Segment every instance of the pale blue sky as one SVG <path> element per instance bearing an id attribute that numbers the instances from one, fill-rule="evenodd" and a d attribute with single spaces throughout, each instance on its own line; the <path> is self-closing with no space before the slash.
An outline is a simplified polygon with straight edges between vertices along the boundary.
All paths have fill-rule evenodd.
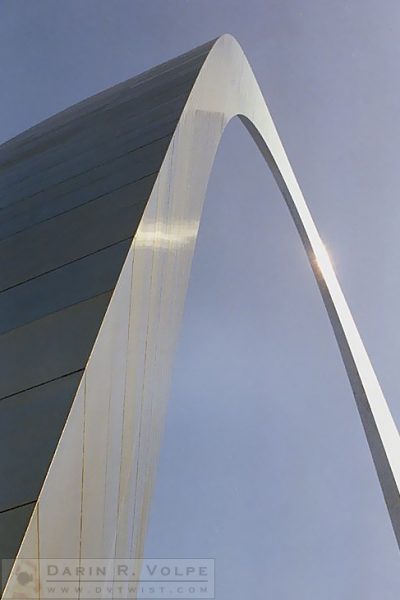
<path id="1" fill-rule="evenodd" d="M 245 599 L 348 600 L 398 600 L 400 589 L 400 557 L 349 386 L 327 318 L 302 247 L 272 178 L 240 123 L 234 122 L 227 128 L 212 175 L 194 265 L 178 354 L 146 550 L 147 556 L 216 557 L 217 600 Z M 336 3 L 329 0 L 131 0 L 0 0 L 0 142 L 67 106 L 227 31 L 238 38 L 254 68 L 291 162 L 333 261 L 340 281 L 397 422 L 400 423 L 399 355 L 400 351 L 399 196 L 398 192 L 400 123 L 399 115 L 400 5 L 394 1 L 351 0 Z"/>

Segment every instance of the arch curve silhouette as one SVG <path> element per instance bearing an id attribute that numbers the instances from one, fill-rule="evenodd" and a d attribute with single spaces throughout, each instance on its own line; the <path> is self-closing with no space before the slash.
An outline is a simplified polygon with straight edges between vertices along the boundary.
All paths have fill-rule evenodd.
<path id="1" fill-rule="evenodd" d="M 62 434 L 17 556 L 19 560 L 37 560 L 41 557 L 109 558 L 141 556 L 161 435 L 174 347 L 176 343 L 205 194 L 216 151 L 225 127 L 232 118 L 239 116 L 265 159 L 285 200 L 305 248 L 330 319 L 352 388 L 397 540 L 400 546 L 400 441 L 399 434 L 322 242 L 294 175 L 256 80 L 240 46 L 231 35 L 225 35 L 203 48 L 204 60 L 200 63 L 162 162 L 94 344 Z M 4 595 L 12 595 L 15 585 L 15 564 Z M 189 59 L 182 57 L 182 69 L 187 66 Z M 62 522 L 56 517 L 62 510 Z M 169 74 L 166 66 L 161 75 Z"/>

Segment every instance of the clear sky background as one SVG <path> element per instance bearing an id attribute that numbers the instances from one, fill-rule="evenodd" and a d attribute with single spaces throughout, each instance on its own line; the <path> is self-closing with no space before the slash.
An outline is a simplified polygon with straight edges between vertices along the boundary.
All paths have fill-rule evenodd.
<path id="1" fill-rule="evenodd" d="M 346 376 L 324 307 L 290 216 L 259 154 L 240 122 L 232 122 L 225 133 L 212 174 L 193 269 L 175 371 L 146 550 L 147 557 L 216 557 L 217 600 L 245 599 L 348 600 L 398 600 L 400 591 L 400 556 Z M 252 65 L 313 216 L 332 257 L 340 281 L 398 425 L 400 421 L 399 353 L 400 349 L 400 236 L 399 181 L 400 163 L 400 4 L 394 0 L 186 0 L 0 0 L 0 141 L 4 141 L 63 108 L 227 31 L 238 38 Z"/>

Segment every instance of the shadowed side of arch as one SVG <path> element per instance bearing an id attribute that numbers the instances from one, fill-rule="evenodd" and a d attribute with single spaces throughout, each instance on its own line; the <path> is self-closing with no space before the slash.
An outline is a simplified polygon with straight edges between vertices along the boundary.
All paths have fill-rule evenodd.
<path id="1" fill-rule="evenodd" d="M 200 69 L 183 109 L 149 196 L 89 357 L 72 406 L 17 557 L 21 560 L 37 561 L 41 558 L 88 558 L 141 557 L 166 406 L 173 356 L 179 328 L 206 188 L 217 148 L 226 125 L 232 118 L 239 116 L 260 149 L 279 186 L 304 245 L 331 321 L 353 391 L 397 539 L 400 545 L 400 437 L 323 245 L 293 173 L 255 78 L 239 45 L 231 36 L 223 36 L 215 42 Z M 13 568 L 4 596 L 11 595 L 17 584 Z M 57 518 L 61 511 L 63 516 L 61 523 Z"/>

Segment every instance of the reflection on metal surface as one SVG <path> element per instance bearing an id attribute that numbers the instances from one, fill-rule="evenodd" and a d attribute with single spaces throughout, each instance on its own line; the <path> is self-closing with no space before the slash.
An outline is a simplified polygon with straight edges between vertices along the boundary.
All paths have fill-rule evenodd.
<path id="1" fill-rule="evenodd" d="M 224 36 L 203 49 L 205 60 L 198 63 L 191 75 L 190 93 L 185 96 L 179 120 L 165 154 L 88 360 L 61 437 L 18 553 L 18 559 L 46 557 L 92 558 L 141 557 L 164 417 L 173 354 L 182 313 L 192 257 L 207 184 L 217 148 L 226 124 L 235 116 L 239 116 L 251 134 L 267 162 L 284 197 L 308 255 L 332 324 L 352 387 L 396 536 L 400 543 L 400 438 L 372 367 L 336 278 L 327 252 L 320 238 L 284 151 L 261 93 L 241 48 L 231 36 Z M 171 93 L 181 68 L 187 80 L 193 60 L 190 54 L 175 60 L 173 70 L 169 63 L 158 67 L 151 77 L 145 73 L 140 79 L 143 97 L 159 77 L 165 85 L 163 94 Z M 13 595 L 13 573 L 4 592 L 6 597 Z M 117 97 L 117 91 L 110 90 L 111 97 Z"/>
<path id="2" fill-rule="evenodd" d="M 317 264 L 323 278 L 325 279 L 330 276 L 333 271 L 332 261 L 330 256 L 324 243 L 322 241 L 319 245 L 318 258 L 316 258 Z"/>
<path id="3" fill-rule="evenodd" d="M 135 236 L 135 245 L 150 248 L 154 246 L 160 249 L 180 248 L 186 245 L 194 245 L 198 231 L 198 221 L 191 222 L 183 223 L 178 230 L 169 230 L 167 224 L 158 222 L 152 226 L 139 228 Z"/>

